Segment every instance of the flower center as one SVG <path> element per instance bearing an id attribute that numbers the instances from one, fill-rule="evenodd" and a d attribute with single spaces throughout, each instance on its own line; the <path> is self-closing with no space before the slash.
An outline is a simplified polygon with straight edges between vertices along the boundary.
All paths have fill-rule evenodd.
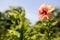
<path id="1" fill-rule="evenodd" d="M 47 11 L 46 10 L 42 10 L 44 11 L 41 13 L 46 15 L 47 13 Z"/>

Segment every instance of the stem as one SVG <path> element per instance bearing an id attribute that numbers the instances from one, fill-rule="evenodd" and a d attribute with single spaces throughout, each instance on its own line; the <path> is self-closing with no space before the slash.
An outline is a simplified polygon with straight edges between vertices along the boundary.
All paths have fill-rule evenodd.
<path id="1" fill-rule="evenodd" d="M 24 40 L 23 37 L 24 39 L 24 34 L 23 36 L 24 32 L 24 21 L 22 21 L 21 31 L 20 34 L 21 32 L 20 36 L 20 40 Z"/>
<path id="2" fill-rule="evenodd" d="M 47 25 L 48 25 L 48 29 L 47 32 L 48 34 L 47 35 L 48 39 L 46 40 L 51 40 L 51 32 L 50 27 L 51 29 L 51 25 L 50 20 Z"/>
<path id="3" fill-rule="evenodd" d="M 23 24 L 21 28 L 20 40 L 23 40 Z"/>
<path id="4" fill-rule="evenodd" d="M 50 29 L 48 27 L 49 30 L 47 30 L 48 35 L 47 33 L 48 40 L 51 40 L 50 37 L 51 39 L 50 35 L 50 31 L 49 33 Z"/>

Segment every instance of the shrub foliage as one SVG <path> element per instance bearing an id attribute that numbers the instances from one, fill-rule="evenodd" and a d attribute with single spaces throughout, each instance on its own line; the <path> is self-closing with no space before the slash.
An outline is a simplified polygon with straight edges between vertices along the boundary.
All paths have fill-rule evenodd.
<path id="1" fill-rule="evenodd" d="M 56 10 L 55 10 L 54 14 L 57 14 L 53 16 L 55 17 L 54 18 L 50 20 L 47 20 L 43 22 L 39 21 L 38 21 L 34 24 L 36 25 L 30 26 L 30 22 L 29 21 L 25 16 L 25 14 L 26 14 L 24 9 L 21 7 L 11 7 L 11 9 L 9 10 L 4 11 L 6 12 L 0 12 L 0 40 L 60 40 L 60 11 Z"/>

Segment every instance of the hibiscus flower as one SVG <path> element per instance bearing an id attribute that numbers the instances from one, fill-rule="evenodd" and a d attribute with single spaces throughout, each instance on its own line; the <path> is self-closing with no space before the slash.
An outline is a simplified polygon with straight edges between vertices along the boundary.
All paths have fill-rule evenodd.
<path id="1" fill-rule="evenodd" d="M 47 6 L 43 5 L 39 8 L 39 12 L 40 20 L 43 21 L 50 19 L 53 17 L 52 12 L 54 9 L 55 8 L 49 5 Z"/>

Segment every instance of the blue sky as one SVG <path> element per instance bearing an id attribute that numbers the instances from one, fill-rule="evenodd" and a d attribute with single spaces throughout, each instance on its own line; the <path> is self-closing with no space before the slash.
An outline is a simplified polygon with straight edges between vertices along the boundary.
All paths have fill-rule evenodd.
<path id="1" fill-rule="evenodd" d="M 10 6 L 17 6 L 15 7 L 22 6 L 24 9 L 25 7 L 26 12 L 26 16 L 25 17 L 29 19 L 32 24 L 33 24 L 37 21 L 39 20 L 38 14 L 38 10 L 41 5 L 43 4 L 47 5 L 51 5 L 58 8 L 60 7 L 60 0 L 0 0 L 0 11 L 4 11 L 8 9 L 9 9 Z"/>

